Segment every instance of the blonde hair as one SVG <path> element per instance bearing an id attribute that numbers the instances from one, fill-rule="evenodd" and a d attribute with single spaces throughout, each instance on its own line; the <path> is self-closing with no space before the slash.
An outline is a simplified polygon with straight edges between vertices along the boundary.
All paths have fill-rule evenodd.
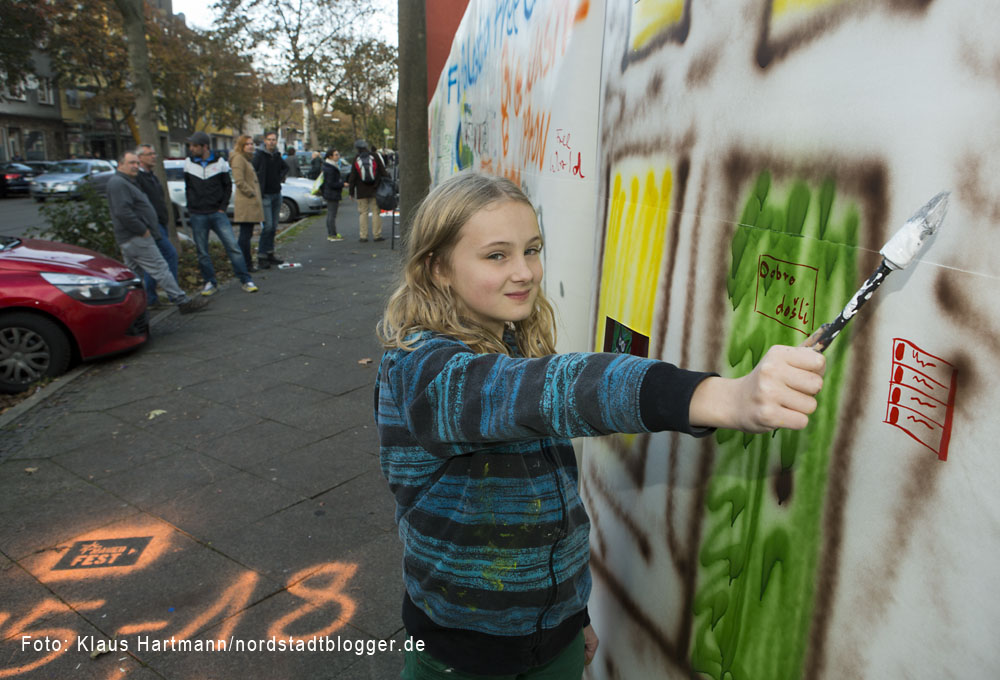
<path id="1" fill-rule="evenodd" d="M 229 158 L 230 164 L 238 154 L 245 158 L 249 159 L 251 155 L 243 150 L 248 141 L 253 141 L 253 138 L 249 135 L 243 134 L 238 137 Z"/>
<path id="2" fill-rule="evenodd" d="M 422 202 L 415 214 L 406 240 L 404 261 L 400 284 L 390 298 L 377 331 L 385 348 L 413 350 L 417 341 L 414 334 L 426 331 L 444 334 L 465 343 L 476 353 L 511 353 L 503 341 L 468 315 L 465 307 L 449 288 L 438 283 L 433 274 L 435 264 L 446 265 L 463 226 L 478 212 L 498 203 L 511 200 L 532 207 L 530 201 L 517 185 L 506 179 L 489 175 L 463 172 L 449 178 L 432 190 Z M 533 308 L 527 319 L 506 324 L 513 331 L 519 351 L 524 357 L 539 357 L 554 353 L 556 340 L 554 311 L 540 289 Z"/>

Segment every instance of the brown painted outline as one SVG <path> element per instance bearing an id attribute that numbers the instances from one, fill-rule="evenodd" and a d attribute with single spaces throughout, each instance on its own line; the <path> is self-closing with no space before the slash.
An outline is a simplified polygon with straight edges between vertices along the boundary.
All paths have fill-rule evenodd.
<path id="1" fill-rule="evenodd" d="M 793 176 L 822 180 L 832 175 L 839 191 L 859 197 L 862 207 L 859 228 L 860 247 L 863 251 L 859 261 L 859 271 L 862 278 L 877 267 L 882 257 L 877 253 L 888 237 L 889 170 L 884 161 L 875 158 L 856 161 L 826 157 L 811 161 L 790 163 L 770 155 L 734 149 L 724 161 L 726 188 L 724 193 L 732 202 L 727 211 L 724 206 L 721 213 L 739 215 L 740 189 L 750 184 L 761 169 L 767 169 L 778 179 Z M 822 522 L 823 541 L 818 562 L 814 604 L 803 674 L 807 678 L 821 678 L 826 658 L 826 643 L 833 617 L 833 603 L 839 576 L 839 564 L 844 532 L 845 512 L 854 446 L 859 426 L 864 418 L 861 400 L 846 398 L 839 412 L 840 425 L 831 448 L 837 454 L 831 456 Z M 859 394 L 870 379 L 875 354 L 873 327 L 864 320 L 870 316 L 855 319 L 854 334 L 851 339 L 852 369 L 845 378 L 843 395 Z M 730 242 L 719 238 L 715 245 L 717 262 L 728 262 Z M 721 318 L 713 318 L 709 337 L 724 338 Z M 717 278 L 715 298 L 725 300 L 727 292 L 725 276 Z"/>
<path id="2" fill-rule="evenodd" d="M 721 207 L 721 214 L 738 215 L 743 192 L 761 169 L 768 169 L 777 180 L 793 176 L 821 181 L 833 174 L 839 191 L 857 197 L 862 206 L 859 247 L 863 249 L 858 270 L 874 270 L 880 258 L 877 252 L 887 237 L 889 183 L 887 166 L 879 159 L 833 160 L 828 157 L 792 162 L 761 153 L 734 149 L 719 163 L 707 163 L 697 195 L 698 203 L 693 219 L 686 285 L 695 289 L 700 231 L 709 181 L 720 174 L 730 205 Z M 804 677 L 820 677 L 825 660 L 827 635 L 832 621 L 832 609 L 837 580 L 852 449 L 862 415 L 860 401 L 847 399 L 840 412 L 841 422 L 832 449 L 842 453 L 832 456 L 822 520 L 823 535 Z M 599 557 L 594 556 L 593 566 L 628 616 L 652 637 L 658 648 L 684 672 L 690 672 L 688 650 L 693 631 L 690 617 L 681 618 L 680 628 L 672 636 L 654 626 L 638 604 Z M 674 497 L 670 491 L 666 492 L 667 544 L 671 560 L 682 580 L 682 611 L 691 612 L 697 584 L 697 557 L 686 555 L 680 537 L 673 533 Z M 659 294 L 662 305 L 653 334 L 654 349 L 650 357 L 662 356 L 670 310 L 670 294 L 678 258 L 679 224 L 671 223 Z M 854 370 L 846 377 L 844 394 L 854 394 L 869 381 L 873 338 L 872 327 L 859 318 L 852 341 Z M 641 435 L 630 451 L 614 437 L 605 439 L 639 489 L 644 485 L 650 435 Z M 693 507 L 702 507 L 715 457 L 714 439 L 706 438 L 700 444 L 697 494 Z M 605 170 L 604 185 L 609 195 L 611 169 L 624 158 L 650 156 L 665 149 L 654 142 L 624 147 L 611 154 Z M 690 157 L 686 150 L 678 152 L 677 179 L 674 186 L 676 214 L 681 216 L 690 178 Z M 721 357 L 727 330 L 721 317 L 712 317 L 706 330 L 706 355 Z M 692 346 L 692 312 L 687 312 L 683 321 L 680 363 L 689 363 Z M 704 517 L 696 512 L 687 524 L 686 546 L 697 546 Z M 722 237 L 707 246 L 715 249 L 714 262 L 728 262 L 730 242 Z M 587 483 L 587 495 L 602 499 L 616 516 L 620 516 L 606 489 Z M 599 277 L 600 281 L 610 200 L 605 200 L 599 251 Z M 718 276 L 709 297 L 724 300 L 727 294 L 725 276 Z M 668 463 L 669 482 L 678 470 L 677 456 L 671 453 Z M 671 450 L 676 451 L 680 434 L 671 433 Z M 595 297 L 594 319 L 600 301 Z M 590 343 L 596 342 L 596 326 Z M 600 535 L 601 551 L 607 551 Z"/>
<path id="3" fill-rule="evenodd" d="M 766 0 L 761 17 L 758 40 L 755 51 L 756 64 L 763 69 L 768 68 L 772 63 L 783 59 L 795 51 L 811 43 L 849 18 L 874 9 L 877 3 L 873 0 L 867 3 L 848 0 L 842 0 L 838 4 L 816 11 L 798 25 L 788 29 L 783 35 L 771 36 L 771 22 L 774 0 Z M 882 0 L 883 4 L 893 11 L 916 13 L 926 11 L 934 0 Z"/>

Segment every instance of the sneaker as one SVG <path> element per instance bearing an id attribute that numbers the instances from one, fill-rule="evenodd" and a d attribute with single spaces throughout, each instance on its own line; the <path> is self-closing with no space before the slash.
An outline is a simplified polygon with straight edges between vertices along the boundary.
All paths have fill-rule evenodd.
<path id="1" fill-rule="evenodd" d="M 190 298 L 190 297 L 176 304 L 181 314 L 186 314 L 198 311 L 204 308 L 207 304 L 207 300 L 199 298 Z"/>
<path id="2" fill-rule="evenodd" d="M 329 236 L 328 235 L 327 240 L 332 242 L 335 241 L 339 241 L 343 239 L 342 235 L 338 234 L 335 235 Z"/>
<path id="3" fill-rule="evenodd" d="M 206 296 L 210 296 L 216 293 L 218 289 L 217 285 L 212 282 L 207 282 L 201 291 L 201 295 Z"/>
<path id="4" fill-rule="evenodd" d="M 271 267 L 271 263 L 264 259 L 258 259 L 257 265 L 259 269 L 268 269 Z"/>
<path id="5" fill-rule="evenodd" d="M 254 282 L 251 280 L 242 284 L 242 288 L 244 292 L 252 293 L 257 292 L 259 289 Z"/>
<path id="6" fill-rule="evenodd" d="M 368 239 L 366 238 L 361 238 L 360 237 L 359 242 L 368 242 Z"/>
<path id="7" fill-rule="evenodd" d="M 279 264 L 283 264 L 285 260 L 278 258 L 272 253 L 267 253 L 266 261 L 272 264 L 278 265 Z"/>
<path id="8" fill-rule="evenodd" d="M 381 242 L 385 240 L 386 239 L 380 236 L 373 239 L 374 242 Z"/>

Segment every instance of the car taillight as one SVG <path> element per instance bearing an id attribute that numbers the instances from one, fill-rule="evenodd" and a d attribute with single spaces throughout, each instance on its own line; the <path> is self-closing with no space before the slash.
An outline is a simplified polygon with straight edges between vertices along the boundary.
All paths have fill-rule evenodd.
<path id="1" fill-rule="evenodd" d="M 22 176 L 21 174 L 13 173 L 7 173 L 9 174 L 5 174 L 5 178 L 9 181 L 10 180 L 16 180 L 21 178 Z"/>

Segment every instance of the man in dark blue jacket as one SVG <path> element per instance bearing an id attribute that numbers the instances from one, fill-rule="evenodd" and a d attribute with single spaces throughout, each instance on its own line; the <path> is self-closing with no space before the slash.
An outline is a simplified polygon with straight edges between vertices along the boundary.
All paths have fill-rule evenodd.
<path id="1" fill-rule="evenodd" d="M 179 280 L 178 267 L 178 254 L 170 240 L 167 227 L 168 213 L 162 185 L 154 173 L 157 157 L 157 151 L 149 144 L 141 144 L 137 149 L 136 153 L 139 159 L 139 172 L 136 178 L 138 185 L 146 195 L 156 212 L 159 228 L 151 233 L 157 246 L 175 279 Z M 158 305 L 157 285 L 155 279 L 147 272 L 145 276 L 145 286 L 149 305 L 154 306 Z"/>
<path id="2" fill-rule="evenodd" d="M 289 172 L 289 168 L 277 148 L 277 132 L 267 131 L 264 137 L 264 146 L 256 150 L 252 159 L 252 164 L 256 172 L 260 186 L 265 219 L 264 219 L 258 246 L 258 266 L 263 269 L 269 268 L 272 264 L 280 264 L 284 261 L 276 257 L 274 251 L 274 241 L 282 202 L 281 187 Z"/>
<path id="3" fill-rule="evenodd" d="M 185 162 L 184 171 L 187 207 L 192 231 L 198 254 L 198 263 L 205 282 L 201 293 L 206 296 L 214 294 L 219 287 L 208 248 L 209 232 L 213 231 L 224 245 L 235 274 L 240 279 L 244 292 L 256 292 L 258 288 L 251 278 L 226 213 L 232 189 L 232 182 L 226 160 L 215 155 L 210 148 L 211 140 L 205 132 L 198 131 L 188 139 L 189 155 Z"/>

